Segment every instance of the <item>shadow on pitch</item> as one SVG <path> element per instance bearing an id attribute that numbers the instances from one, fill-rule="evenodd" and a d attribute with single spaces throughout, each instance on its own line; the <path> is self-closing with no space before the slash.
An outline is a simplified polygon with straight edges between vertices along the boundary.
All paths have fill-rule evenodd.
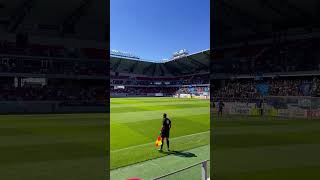
<path id="1" fill-rule="evenodd" d="M 189 158 L 193 157 L 197 157 L 197 155 L 193 153 L 189 152 L 175 151 L 172 151 L 168 152 L 161 152 L 161 153 L 169 155 L 173 155 L 181 157 L 185 157 Z"/>

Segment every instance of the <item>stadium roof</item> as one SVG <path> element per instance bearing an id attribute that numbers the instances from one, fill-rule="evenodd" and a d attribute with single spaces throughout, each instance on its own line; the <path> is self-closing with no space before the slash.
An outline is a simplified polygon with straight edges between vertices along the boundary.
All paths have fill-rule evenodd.
<path id="1" fill-rule="evenodd" d="M 4 0 L 0 2 L 0 25 L 9 33 L 14 33 L 19 31 L 30 32 L 37 34 L 61 35 L 61 31 L 62 27 L 66 27 L 64 33 L 65 35 L 80 38 L 101 40 L 105 40 L 107 35 L 107 1 L 93 0 L 77 0 L 59 1 L 23 0 Z M 71 27 L 75 27 L 75 33 L 73 33 Z"/>
<path id="2" fill-rule="evenodd" d="M 196 53 L 187 56 L 163 63 L 159 63 L 143 61 L 132 59 L 117 57 L 111 57 L 110 62 L 110 67 L 111 71 L 116 72 L 124 73 L 137 74 L 149 76 L 179 76 L 198 73 L 209 73 L 210 55 L 210 50 L 206 50 Z"/>
<path id="3" fill-rule="evenodd" d="M 319 28 L 320 22 L 318 18 L 320 14 L 320 1 L 316 0 L 300 1 L 302 0 L 224 0 L 217 0 L 212 4 L 213 20 L 212 27 L 216 28 L 212 35 L 215 45 L 238 41 L 244 41 L 248 39 L 263 38 L 270 37 L 273 31 L 279 31 L 290 28 L 298 28 L 302 27 L 306 28 L 315 27 Z"/>

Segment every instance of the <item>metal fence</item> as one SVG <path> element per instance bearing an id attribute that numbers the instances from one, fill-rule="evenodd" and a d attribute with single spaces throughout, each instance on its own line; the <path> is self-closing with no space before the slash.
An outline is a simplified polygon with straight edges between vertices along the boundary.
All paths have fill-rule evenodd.
<path id="1" fill-rule="evenodd" d="M 201 162 L 184 168 L 167 174 L 159 177 L 154 178 L 153 180 L 208 180 L 210 177 L 210 160 L 206 160 L 206 161 Z"/>

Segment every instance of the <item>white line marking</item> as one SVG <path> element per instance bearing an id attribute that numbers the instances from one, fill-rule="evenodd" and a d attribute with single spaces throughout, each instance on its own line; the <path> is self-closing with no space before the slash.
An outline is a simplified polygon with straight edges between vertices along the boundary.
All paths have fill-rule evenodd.
<path id="1" fill-rule="evenodd" d="M 120 149 L 112 150 L 109 152 L 117 152 L 130 149 L 137 147 L 139 147 L 147 145 L 155 144 L 154 142 L 150 142 L 150 143 L 141 144 L 137 145 L 124 148 Z M 175 138 L 170 138 L 173 139 L 179 139 L 187 137 L 194 136 L 202 134 L 208 133 L 211 131 L 206 131 L 202 132 L 193 134 L 186 135 L 184 136 L 180 136 Z"/>

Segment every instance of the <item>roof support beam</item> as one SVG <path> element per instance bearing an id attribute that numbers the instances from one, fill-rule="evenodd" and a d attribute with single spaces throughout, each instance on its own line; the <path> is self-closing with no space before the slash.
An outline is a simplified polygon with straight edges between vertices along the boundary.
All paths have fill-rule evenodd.
<path id="1" fill-rule="evenodd" d="M 164 76 L 164 69 L 162 68 L 164 68 L 162 64 L 159 64 L 160 74 L 162 76 Z"/>
<path id="2" fill-rule="evenodd" d="M 152 69 L 154 64 L 152 63 L 150 63 L 150 65 L 143 69 L 142 73 L 145 74 L 150 70 L 151 70 L 151 67 Z"/>
<path id="3" fill-rule="evenodd" d="M 181 70 L 179 68 L 175 68 L 177 67 L 171 65 L 171 63 L 165 63 L 165 66 L 169 71 L 172 75 L 177 75 L 182 74 Z"/>
<path id="4" fill-rule="evenodd" d="M 129 72 L 132 73 L 133 73 L 133 72 L 135 68 L 139 63 L 139 61 L 137 61 L 130 67 Z"/>
<path id="5" fill-rule="evenodd" d="M 86 15 L 87 12 L 93 1 L 94 0 L 83 0 L 83 1 L 78 8 L 73 11 L 69 16 L 64 19 L 61 25 L 62 25 L 62 30 L 61 35 L 63 35 L 67 33 L 71 33 L 71 34 L 75 33 L 75 26 L 78 21 L 79 21 L 82 16 Z"/>
<path id="6" fill-rule="evenodd" d="M 12 16 L 11 14 L 10 21 L 10 23 L 9 23 L 7 31 L 11 33 L 16 32 L 16 31 L 19 26 L 23 21 L 24 19 L 31 10 L 34 5 L 35 1 L 36 0 L 24 0 L 14 12 Z"/>
<path id="7" fill-rule="evenodd" d="M 230 11 L 231 11 L 231 14 L 235 14 L 233 16 L 237 17 L 242 25 L 245 26 L 249 27 L 256 33 L 261 33 L 262 31 L 258 25 L 263 23 L 262 20 L 258 19 L 254 16 L 251 15 L 244 12 L 239 8 L 231 5 L 223 0 L 216 0 L 216 3 L 218 3 L 222 6 L 223 6 Z"/>
<path id="8" fill-rule="evenodd" d="M 291 1 L 285 0 L 278 1 L 268 0 L 260 0 L 261 4 L 264 6 L 269 8 L 281 16 L 286 18 L 290 18 L 292 17 L 288 14 L 301 16 L 299 17 L 302 19 L 312 19 L 312 16 L 308 13 L 303 10 L 290 2 Z"/>
<path id="9" fill-rule="evenodd" d="M 187 70 L 191 71 L 196 70 L 190 66 L 187 65 L 183 63 L 179 60 L 174 61 L 185 70 Z"/>
<path id="10" fill-rule="evenodd" d="M 120 65 L 122 60 L 119 58 L 117 62 L 113 65 L 112 69 L 117 72 L 118 68 Z"/>
<path id="11" fill-rule="evenodd" d="M 196 60 L 191 57 L 187 57 L 190 59 L 190 62 L 200 67 L 197 69 L 208 69 L 210 68 L 206 65 Z"/>
<path id="12" fill-rule="evenodd" d="M 156 68 L 157 64 L 155 63 L 152 70 L 152 76 L 155 76 Z"/>

